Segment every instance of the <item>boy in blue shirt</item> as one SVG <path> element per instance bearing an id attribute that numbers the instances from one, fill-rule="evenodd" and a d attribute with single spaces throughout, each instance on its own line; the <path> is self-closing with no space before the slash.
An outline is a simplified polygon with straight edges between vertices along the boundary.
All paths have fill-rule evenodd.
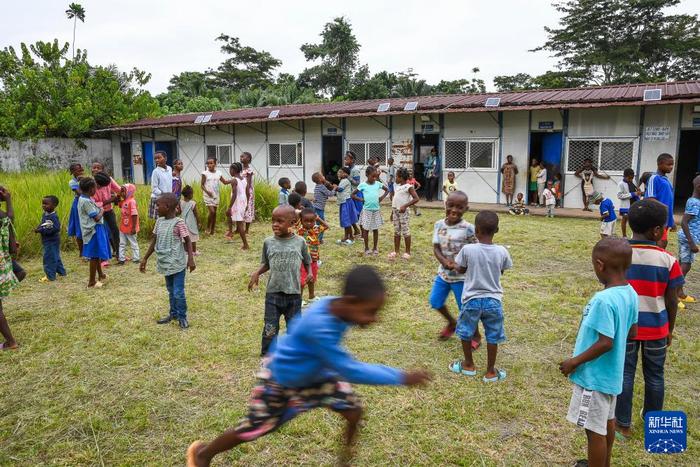
<path id="1" fill-rule="evenodd" d="M 601 224 L 600 231 L 601 239 L 604 238 L 613 236 L 617 217 L 615 213 L 615 207 L 612 201 L 608 198 L 604 198 L 602 194 L 597 192 L 592 195 L 593 203 L 599 205 L 600 217 L 602 222 Z"/>
<path id="2" fill-rule="evenodd" d="M 41 234 L 43 251 L 43 265 L 45 276 L 41 278 L 41 282 L 55 281 L 57 273 L 62 276 L 66 276 L 66 272 L 60 256 L 60 240 L 61 224 L 55 210 L 59 202 L 58 198 L 53 195 L 47 195 L 42 200 L 42 208 L 44 212 L 40 225 L 34 231 Z"/>
<path id="3" fill-rule="evenodd" d="M 662 237 L 657 243 L 659 247 L 666 249 L 668 242 L 668 231 L 675 226 L 675 222 L 673 213 L 674 209 L 674 192 L 671 183 L 666 176 L 673 171 L 674 165 L 674 157 L 667 153 L 662 153 L 657 158 L 657 172 L 649 177 L 645 185 L 645 189 L 644 198 L 653 198 L 667 206 L 668 214 L 666 228 Z"/>
<path id="4" fill-rule="evenodd" d="M 352 455 L 352 447 L 362 412 L 361 404 L 349 383 L 380 385 L 404 385 L 411 386 L 425 383 L 431 378 L 426 371 L 404 371 L 381 365 L 369 364 L 355 360 L 341 344 L 344 335 L 352 325 L 363 327 L 376 322 L 378 312 L 386 300 L 386 289 L 377 272 L 369 266 L 357 266 L 346 275 L 342 297 L 326 297 L 315 303 L 300 317 L 293 321 L 288 333 L 279 339 L 258 373 L 258 381 L 252 393 L 248 414 L 236 428 L 228 430 L 210 443 L 198 441 L 191 444 L 187 452 L 187 467 L 208 466 L 215 455 L 274 431 L 299 414 L 318 407 L 325 407 L 338 413 L 346 419 L 345 444 L 340 463 L 347 463 Z"/>
<path id="5" fill-rule="evenodd" d="M 622 391 L 623 372 L 627 339 L 636 336 L 638 313 L 638 295 L 625 277 L 632 260 L 632 248 L 625 239 L 604 238 L 595 245 L 592 254 L 594 270 L 598 279 L 605 287 L 604 291 L 597 292 L 584 309 L 572 357 L 560 363 L 559 370 L 575 384 L 566 419 L 585 429 L 588 442 L 588 464 L 579 460 L 576 465 L 602 466 L 610 464 L 613 443 L 615 438 L 615 414 L 616 398 Z"/>

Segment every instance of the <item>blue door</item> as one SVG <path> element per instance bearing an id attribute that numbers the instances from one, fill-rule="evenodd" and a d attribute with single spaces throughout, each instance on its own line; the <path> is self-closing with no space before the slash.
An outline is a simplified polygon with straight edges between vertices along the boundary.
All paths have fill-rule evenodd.
<path id="1" fill-rule="evenodd" d="M 541 160 L 544 161 L 548 174 L 548 179 L 553 180 L 555 174 L 561 172 L 561 168 L 562 132 L 554 132 L 552 133 L 544 133 L 542 139 Z"/>
<path id="2" fill-rule="evenodd" d="M 146 184 L 150 184 L 151 176 L 154 166 L 153 156 L 154 154 L 154 142 L 143 142 L 142 145 L 143 157 L 145 174 L 145 178 Z"/>
<path id="3" fill-rule="evenodd" d="M 168 141 L 162 142 L 156 141 L 155 146 L 155 151 L 163 151 L 166 155 L 167 165 L 172 167 L 174 160 L 174 144 L 172 141 Z"/>

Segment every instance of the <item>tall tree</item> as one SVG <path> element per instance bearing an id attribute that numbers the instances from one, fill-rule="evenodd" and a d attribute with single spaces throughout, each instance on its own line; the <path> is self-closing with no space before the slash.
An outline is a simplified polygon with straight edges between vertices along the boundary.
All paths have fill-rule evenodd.
<path id="1" fill-rule="evenodd" d="M 320 35 L 322 39 L 320 43 L 302 45 L 301 49 L 307 61 L 316 61 L 320 59 L 320 63 L 304 70 L 299 77 L 301 83 L 314 89 L 321 95 L 339 98 L 347 95 L 350 90 L 353 77 L 358 67 L 358 56 L 360 45 L 352 31 L 351 23 L 343 17 L 338 17 L 325 25 Z"/>
<path id="2" fill-rule="evenodd" d="M 85 15 L 86 11 L 80 4 L 76 3 L 70 3 L 68 8 L 65 13 L 66 13 L 68 19 L 72 19 L 74 23 L 73 32 L 72 53 L 72 57 L 75 58 L 75 42 L 77 19 L 84 23 L 85 19 Z"/>
<path id="3" fill-rule="evenodd" d="M 249 46 L 243 46 L 238 38 L 222 34 L 215 39 L 222 42 L 221 51 L 230 57 L 221 63 L 216 71 L 209 71 L 213 76 L 215 84 L 229 92 L 238 92 L 244 89 L 255 87 L 265 88 L 273 83 L 273 71 L 283 63 L 266 51 L 259 51 Z"/>
<path id="4" fill-rule="evenodd" d="M 546 89 L 569 88 L 585 86 L 588 82 L 588 74 L 582 71 L 549 71 L 545 73 L 534 77 L 526 73 L 519 73 L 515 75 L 507 75 L 495 76 L 493 81 L 498 91 L 512 91 L 536 89 Z"/>

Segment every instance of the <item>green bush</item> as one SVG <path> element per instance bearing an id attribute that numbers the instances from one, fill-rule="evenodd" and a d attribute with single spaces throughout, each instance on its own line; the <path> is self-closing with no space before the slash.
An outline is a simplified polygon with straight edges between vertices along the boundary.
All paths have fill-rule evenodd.
<path id="1" fill-rule="evenodd" d="M 25 256 L 37 255 L 41 253 L 41 238 L 33 230 L 40 222 L 42 214 L 41 201 L 43 196 L 52 194 L 60 198 L 57 213 L 62 225 L 62 244 L 64 249 L 75 249 L 75 243 L 66 235 L 69 214 L 73 199 L 68 183 L 70 176 L 67 171 L 39 171 L 37 172 L 7 173 L 0 174 L 0 185 L 4 186 L 11 192 L 15 213 L 14 223 L 20 248 L 20 255 Z M 270 219 L 272 210 L 277 205 L 277 189 L 264 182 L 257 182 L 255 185 L 256 219 L 261 220 Z M 145 241 L 152 231 L 154 222 L 148 218 L 148 210 L 150 199 L 150 186 L 138 185 L 136 193 L 136 198 L 140 216 L 141 233 L 140 238 Z M 217 217 L 219 225 L 224 224 L 231 191 L 229 186 L 222 186 L 220 196 L 221 202 Z M 207 211 L 203 203 L 201 186 L 198 181 L 191 184 L 198 207 L 201 220 L 205 220 Z M 119 218 L 119 208 L 116 214 Z"/>

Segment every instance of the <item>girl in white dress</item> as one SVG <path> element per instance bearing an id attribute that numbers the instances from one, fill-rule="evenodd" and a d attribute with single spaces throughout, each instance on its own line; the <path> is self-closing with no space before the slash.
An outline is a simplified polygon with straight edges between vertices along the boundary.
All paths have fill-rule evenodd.
<path id="1" fill-rule="evenodd" d="M 207 169 L 202 173 L 201 182 L 204 203 L 208 210 L 208 217 L 205 231 L 208 231 L 209 235 L 214 235 L 215 230 L 217 209 L 219 205 L 219 197 L 220 183 L 227 184 L 231 184 L 223 176 L 221 172 L 216 168 L 217 164 L 216 158 L 209 157 L 206 163 Z"/>
<path id="2" fill-rule="evenodd" d="M 230 182 L 232 186 L 232 191 L 230 205 L 227 214 L 231 220 L 236 226 L 236 232 L 240 235 L 242 242 L 241 250 L 245 250 L 249 249 L 246 236 L 245 227 L 245 212 L 248 205 L 248 197 L 247 182 L 242 173 L 243 169 L 241 163 L 235 161 L 230 167 L 230 174 L 232 178 Z"/>

